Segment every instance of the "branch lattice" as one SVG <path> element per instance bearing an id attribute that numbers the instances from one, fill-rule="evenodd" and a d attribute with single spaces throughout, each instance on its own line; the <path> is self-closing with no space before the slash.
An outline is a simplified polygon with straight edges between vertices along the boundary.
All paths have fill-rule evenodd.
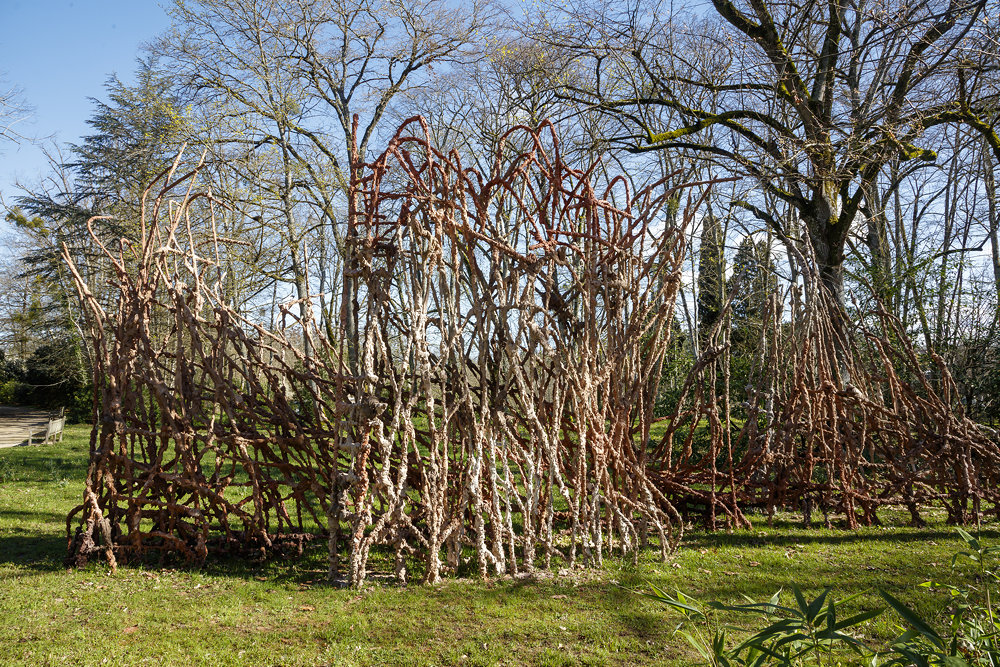
<path id="1" fill-rule="evenodd" d="M 940 355 L 916 351 L 902 324 L 876 300 L 869 309 L 853 304 L 851 321 L 822 285 L 812 260 L 800 252 L 793 257 L 804 280 L 769 295 L 755 346 L 754 374 L 745 405 L 730 404 L 730 330 L 723 316 L 712 333 L 709 348 L 690 372 L 683 393 L 653 454 L 656 481 L 682 512 L 693 505 L 704 510 L 705 524 L 714 529 L 720 520 L 730 527 L 751 525 L 742 511 L 753 506 L 766 512 L 770 522 L 778 508 L 799 508 L 808 526 L 814 511 L 821 511 L 829 528 L 832 515 L 841 516 L 846 528 L 880 524 L 878 509 L 892 506 L 909 512 L 912 525 L 924 526 L 920 507 L 942 505 L 952 525 L 981 521 L 988 503 L 1000 514 L 1000 443 L 997 432 L 966 417 L 954 381 Z"/>
<path id="2" fill-rule="evenodd" d="M 731 322 L 727 306 L 690 373 L 671 416 L 653 417 L 685 255 L 684 232 L 713 181 L 668 187 L 662 182 L 633 194 L 622 178 L 598 193 L 591 175 L 566 165 L 551 127 L 513 129 L 499 143 L 489 175 L 464 167 L 458 154 L 437 151 L 421 118 L 404 123 L 381 155 L 369 164 L 354 163 L 339 337 L 321 333 L 311 314 L 311 299 L 282 306 L 283 327 L 270 329 L 235 307 L 226 291 L 226 253 L 239 243 L 217 235 L 212 194 L 196 191 L 197 168 L 187 175 L 163 174 L 156 198 L 147 193 L 138 238 L 112 249 L 93 236 L 115 272 L 116 306 L 103 307 L 67 255 L 88 319 L 95 360 L 95 421 L 84 500 L 67 518 L 70 563 L 81 564 L 97 554 L 115 563 L 161 552 L 201 562 L 212 552 L 301 553 L 306 540 L 326 536 L 331 577 L 358 586 L 378 567 L 404 581 L 414 572 L 427 583 L 468 566 L 484 576 L 558 566 L 599 566 L 612 551 L 634 559 L 649 544 L 665 556 L 678 545 L 690 507 L 701 508 L 707 526 L 749 527 L 745 509 L 800 507 L 808 524 L 814 511 L 843 516 L 847 528 L 876 524 L 880 507 L 902 506 L 916 525 L 927 502 L 943 505 L 953 524 L 980 519 L 986 502 L 1000 508 L 1000 451 L 995 434 L 964 416 L 946 365 L 931 353 L 931 372 L 899 323 L 883 307 L 855 308 L 851 321 L 824 289 L 809 256 L 792 252 L 801 281 L 777 291 L 764 303 L 746 404 L 731 405 Z"/>
<path id="3" fill-rule="evenodd" d="M 367 578 L 372 549 L 386 553 L 401 581 L 414 566 L 429 583 L 471 561 L 483 575 L 552 566 L 598 565 L 611 549 L 635 556 L 651 535 L 663 555 L 679 543 L 681 526 L 673 504 L 646 473 L 652 412 L 684 255 L 684 233 L 698 202 L 692 195 L 678 216 L 679 191 L 660 184 L 632 195 L 622 178 L 597 193 L 587 172 L 566 165 L 551 127 L 513 129 L 500 144 L 490 176 L 463 167 L 458 154 L 436 151 L 419 119 L 410 119 L 373 163 L 355 169 L 345 281 L 355 281 L 361 307 L 343 317 L 357 317 L 357 359 L 347 352 L 352 342 L 321 336 L 313 321 L 282 311 L 293 326 L 273 332 L 234 309 L 226 299 L 223 260 L 210 195 L 193 195 L 195 172 L 176 179 L 171 171 L 145 212 L 139 240 L 105 252 L 117 273 L 118 307 L 108 313 L 78 279 L 95 346 L 96 415 L 84 502 L 68 516 L 67 527 L 80 515 L 69 558 L 78 564 L 99 553 L 113 563 L 160 550 L 202 560 L 213 550 L 245 551 L 299 550 L 311 534 L 326 532 L 332 575 L 358 586 Z"/>

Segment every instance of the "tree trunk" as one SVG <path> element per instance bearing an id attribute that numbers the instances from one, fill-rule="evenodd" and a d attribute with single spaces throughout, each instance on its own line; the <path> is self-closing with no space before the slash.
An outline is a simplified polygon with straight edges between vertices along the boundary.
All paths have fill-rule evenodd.
<path id="1" fill-rule="evenodd" d="M 360 207 L 359 178 L 359 151 L 357 143 L 358 115 L 354 115 L 352 128 L 350 134 L 348 204 L 347 234 L 344 245 L 345 254 L 344 263 L 341 314 L 346 341 L 349 369 L 352 374 L 358 375 L 360 371 L 359 358 L 360 336 L 359 328 L 358 277 L 360 268 L 357 259 L 358 245 L 358 219 Z"/>
<path id="2" fill-rule="evenodd" d="M 984 167 L 983 165 L 984 181 L 988 204 L 988 234 L 991 247 L 991 256 L 998 313 L 1000 319 L 1000 242 L 1000 212 L 998 202 L 998 197 L 993 160 L 989 153 L 984 150 L 983 157 Z"/>
<path id="3" fill-rule="evenodd" d="M 837 357 L 840 387 L 846 387 L 851 384 L 849 364 L 847 316 L 844 307 L 844 267 L 845 247 L 849 222 L 840 218 L 839 196 L 833 184 L 825 184 L 821 192 L 816 193 L 810 211 L 803 216 L 816 263 L 820 282 L 830 296 L 829 314 L 835 335 L 834 347 Z"/>
<path id="4" fill-rule="evenodd" d="M 877 186 L 867 189 L 865 199 L 867 206 L 867 227 L 866 242 L 870 255 L 870 261 L 869 270 L 874 290 L 878 297 L 891 312 L 895 312 L 897 305 L 895 295 L 898 293 L 892 280 L 892 263 L 890 255 L 885 207 Z"/>
<path id="5" fill-rule="evenodd" d="M 310 326 L 312 319 L 312 312 L 305 265 L 303 259 L 300 255 L 298 245 L 293 240 L 290 246 L 291 266 L 299 307 L 299 311 L 303 332 L 303 353 L 307 363 L 313 358 L 313 351 L 310 332 L 306 328 Z"/>

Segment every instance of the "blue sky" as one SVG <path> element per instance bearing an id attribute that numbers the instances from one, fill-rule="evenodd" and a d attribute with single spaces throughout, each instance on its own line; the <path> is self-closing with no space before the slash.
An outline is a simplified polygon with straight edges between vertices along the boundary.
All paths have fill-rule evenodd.
<path id="1" fill-rule="evenodd" d="M 169 22 L 164 8 L 168 3 L 151 0 L 0 0 L 0 87 L 16 86 L 22 89 L 24 101 L 34 109 L 30 119 L 15 127 L 20 133 L 50 144 L 47 138 L 52 137 L 61 144 L 74 143 L 89 132 L 85 122 L 94 109 L 88 98 L 104 98 L 104 82 L 114 73 L 130 82 L 142 44 L 164 30 Z M 38 181 L 47 164 L 40 148 L 27 142 L 20 145 L 0 144 L 0 193 L 8 203 L 17 193 L 14 183 L 17 179 L 30 184 Z"/>

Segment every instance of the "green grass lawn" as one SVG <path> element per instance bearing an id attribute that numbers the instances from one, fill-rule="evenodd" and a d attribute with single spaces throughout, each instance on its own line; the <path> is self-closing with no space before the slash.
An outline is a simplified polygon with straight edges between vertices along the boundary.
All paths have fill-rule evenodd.
<path id="1" fill-rule="evenodd" d="M 64 443 L 0 450 L 0 665 L 74 664 L 253 665 L 451 665 L 694 664 L 696 655 L 673 632 L 679 618 L 664 607 L 626 590 L 649 582 L 669 591 L 679 589 L 702 600 L 740 601 L 743 594 L 760 600 L 795 582 L 812 594 L 831 584 L 838 598 L 865 591 L 850 607 L 859 610 L 882 605 L 872 588 L 879 585 L 933 617 L 944 607 L 944 599 L 916 586 L 927 578 L 955 582 L 966 575 L 950 570 L 950 556 L 961 544 L 940 514 L 928 513 L 936 523 L 923 531 L 898 525 L 856 532 L 801 528 L 793 522 L 749 532 L 707 534 L 690 530 L 678 556 L 670 563 L 654 562 L 652 552 L 637 567 L 613 561 L 603 570 L 532 579 L 482 581 L 454 580 L 432 587 L 370 583 L 363 592 L 333 588 L 323 582 L 325 554 L 320 543 L 301 560 L 265 563 L 214 561 L 199 569 L 122 568 L 114 575 L 98 563 L 77 572 L 64 567 L 66 513 L 80 499 L 86 463 L 87 427 L 70 427 Z M 876 642 L 897 634 L 895 617 L 884 615 L 864 628 L 868 638 Z M 982 530 L 988 541 L 1000 542 L 995 524 Z"/>

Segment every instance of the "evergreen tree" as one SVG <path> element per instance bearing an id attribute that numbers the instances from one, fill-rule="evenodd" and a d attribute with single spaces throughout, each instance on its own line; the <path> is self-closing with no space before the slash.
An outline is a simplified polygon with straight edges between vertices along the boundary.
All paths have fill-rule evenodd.
<path id="1" fill-rule="evenodd" d="M 698 287 L 697 308 L 699 342 L 704 345 L 723 309 L 726 298 L 726 284 L 724 274 L 724 236 L 721 224 L 715 217 L 710 214 L 704 218 L 699 257 L 697 283 Z"/>
<path id="2" fill-rule="evenodd" d="M 735 292 L 732 304 L 734 330 L 734 339 L 746 337 L 752 330 L 756 331 L 762 323 L 768 298 L 777 287 L 777 279 L 775 274 L 773 261 L 767 241 L 754 241 L 752 237 L 748 236 L 741 242 L 734 259 L 733 273 L 728 282 L 728 292 Z"/>

